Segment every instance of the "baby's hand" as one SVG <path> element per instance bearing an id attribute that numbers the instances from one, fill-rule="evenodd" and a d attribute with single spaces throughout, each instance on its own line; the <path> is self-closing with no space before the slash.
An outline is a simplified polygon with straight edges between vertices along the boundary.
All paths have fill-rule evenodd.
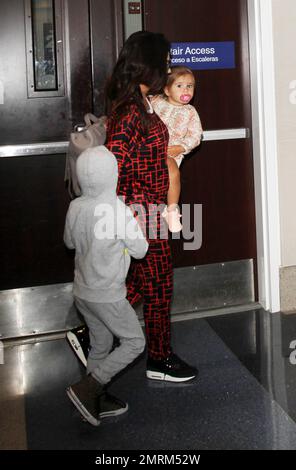
<path id="1" fill-rule="evenodd" d="M 168 146 L 168 156 L 172 158 L 176 158 L 177 157 L 183 153 L 185 152 L 185 150 L 183 146 L 179 145 Z"/>

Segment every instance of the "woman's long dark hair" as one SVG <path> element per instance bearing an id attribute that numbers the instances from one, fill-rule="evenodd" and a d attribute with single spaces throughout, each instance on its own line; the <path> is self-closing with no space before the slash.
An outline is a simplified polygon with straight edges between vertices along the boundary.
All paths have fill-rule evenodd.
<path id="1" fill-rule="evenodd" d="M 123 113 L 130 105 L 134 103 L 138 105 L 144 130 L 147 131 L 149 127 L 149 115 L 146 111 L 139 85 L 144 83 L 149 89 L 149 93 L 153 94 L 161 92 L 166 84 L 167 76 L 167 62 L 170 49 L 170 44 L 163 34 L 144 31 L 140 31 L 131 35 L 124 44 L 107 87 L 107 96 L 112 104 L 112 111 L 119 115 Z"/>

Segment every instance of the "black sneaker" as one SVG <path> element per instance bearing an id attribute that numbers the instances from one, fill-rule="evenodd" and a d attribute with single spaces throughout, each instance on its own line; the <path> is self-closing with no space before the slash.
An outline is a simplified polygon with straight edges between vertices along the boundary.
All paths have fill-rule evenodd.
<path id="1" fill-rule="evenodd" d="M 87 326 L 84 325 L 73 329 L 67 332 L 67 338 L 71 346 L 78 357 L 85 367 L 87 366 L 87 359 L 89 351 L 90 344 L 89 335 L 89 331 Z"/>
<path id="2" fill-rule="evenodd" d="M 176 355 L 172 353 L 172 354 L 165 359 L 161 360 L 155 360 L 148 357 L 147 363 L 147 367 L 146 374 L 147 378 L 157 380 L 167 381 L 172 382 L 183 382 L 191 380 L 195 378 L 198 374 L 198 370 L 194 367 L 190 366 L 182 360 Z"/>
<path id="3" fill-rule="evenodd" d="M 87 375 L 81 380 L 67 389 L 67 393 L 70 399 L 77 409 L 86 420 L 92 425 L 97 426 L 100 424 L 100 396 L 104 391 L 103 386 L 90 375 Z"/>
<path id="4" fill-rule="evenodd" d="M 117 416 L 122 414 L 126 412 L 128 409 L 128 404 L 124 402 L 116 397 L 112 395 L 107 392 L 104 392 L 99 398 L 99 405 L 100 409 L 99 416 L 101 419 L 107 417 Z"/>

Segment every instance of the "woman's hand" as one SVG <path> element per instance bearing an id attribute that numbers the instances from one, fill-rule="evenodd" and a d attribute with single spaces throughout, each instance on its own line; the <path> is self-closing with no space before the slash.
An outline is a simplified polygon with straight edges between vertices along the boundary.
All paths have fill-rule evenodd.
<path id="1" fill-rule="evenodd" d="M 168 147 L 168 156 L 174 158 L 175 158 L 184 153 L 185 151 L 184 147 L 180 145 L 173 145 Z"/>

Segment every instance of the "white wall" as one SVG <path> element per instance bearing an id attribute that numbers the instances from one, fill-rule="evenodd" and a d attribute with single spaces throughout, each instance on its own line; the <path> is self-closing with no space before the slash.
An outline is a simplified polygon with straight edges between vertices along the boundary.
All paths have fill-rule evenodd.
<path id="1" fill-rule="evenodd" d="M 274 37 L 275 75 L 276 102 L 277 124 L 278 154 L 279 187 L 280 209 L 281 253 L 281 265 L 285 267 L 288 266 L 296 266 L 296 54 L 295 50 L 296 38 L 296 0 L 272 0 Z"/>

